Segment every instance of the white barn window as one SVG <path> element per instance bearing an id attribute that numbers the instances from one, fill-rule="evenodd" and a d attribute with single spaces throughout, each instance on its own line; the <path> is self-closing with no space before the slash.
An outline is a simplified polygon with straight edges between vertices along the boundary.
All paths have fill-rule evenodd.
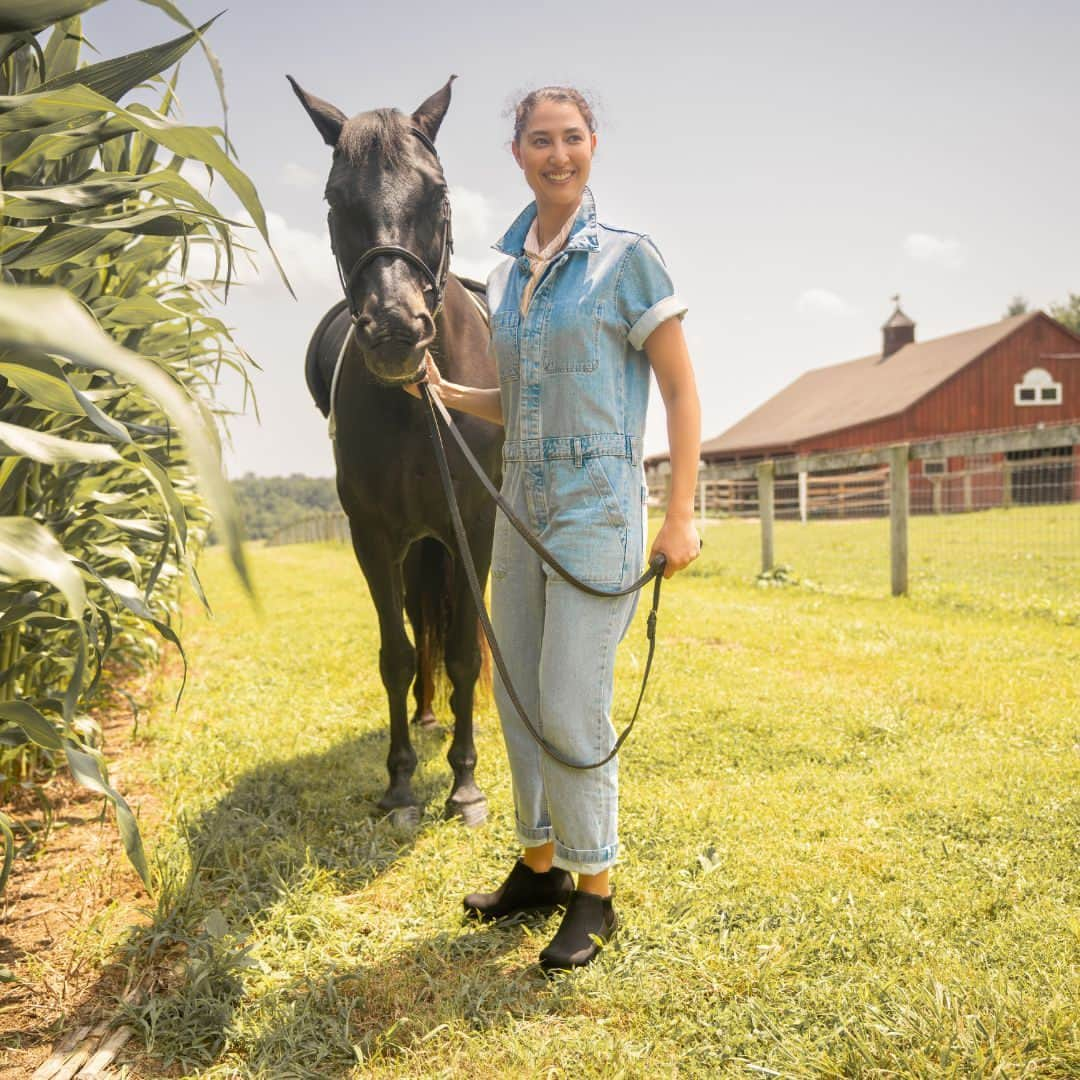
<path id="1" fill-rule="evenodd" d="M 1027 371 L 1020 382 L 1014 386 L 1014 403 L 1019 406 L 1057 405 L 1062 403 L 1062 384 L 1055 381 L 1050 373 L 1044 369 L 1036 367 Z"/>

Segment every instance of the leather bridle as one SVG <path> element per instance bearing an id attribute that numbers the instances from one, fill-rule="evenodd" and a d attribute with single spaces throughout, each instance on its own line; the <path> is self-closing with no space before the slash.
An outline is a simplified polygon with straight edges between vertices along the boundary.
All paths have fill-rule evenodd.
<path id="1" fill-rule="evenodd" d="M 357 276 L 376 259 L 386 257 L 402 259 L 419 272 L 425 280 L 424 291 L 432 293 L 432 300 L 428 308 L 429 314 L 434 321 L 443 304 L 453 248 L 450 200 L 444 189 L 441 212 L 442 222 L 442 239 L 438 265 L 435 271 L 420 257 L 405 247 L 391 244 L 376 245 L 364 250 L 346 274 L 339 255 L 333 227 L 334 209 L 330 210 L 330 232 L 331 248 L 352 321 L 355 326 L 361 318 L 352 293 Z M 419 128 L 411 127 L 410 132 L 418 138 L 434 157 L 441 170 L 441 162 L 433 143 Z"/>

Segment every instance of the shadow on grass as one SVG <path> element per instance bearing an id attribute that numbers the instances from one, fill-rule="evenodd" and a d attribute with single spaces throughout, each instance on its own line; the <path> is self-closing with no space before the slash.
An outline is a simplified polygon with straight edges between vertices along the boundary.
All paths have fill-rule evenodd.
<path id="1" fill-rule="evenodd" d="M 524 1019 L 541 1019 L 559 1014 L 562 1006 L 557 993 L 544 993 L 550 986 L 537 965 L 508 960 L 531 932 L 549 937 L 557 921 L 556 915 L 549 922 L 539 918 L 526 924 L 479 928 L 459 934 L 442 930 L 393 952 L 377 963 L 325 969 L 317 975 L 289 982 L 279 993 L 257 1037 L 244 1046 L 244 1064 L 250 1074 L 314 1078 L 351 1076 L 356 1066 L 383 1067 L 395 1075 L 419 1075 L 413 1057 L 419 1048 L 434 1062 L 440 1059 L 439 1036 L 444 1030 L 465 1028 L 479 1032 Z"/>
<path id="2" fill-rule="evenodd" d="M 273 973 L 265 958 L 254 956 L 245 939 L 274 933 L 292 949 L 320 936 L 353 929 L 363 917 L 348 900 L 410 851 L 418 834 L 398 828 L 375 804 L 385 787 L 386 733 L 380 729 L 320 753 L 261 765 L 240 776 L 227 795 L 183 828 L 184 845 L 159 857 L 160 892 L 151 924 L 136 931 L 123 950 L 129 970 L 152 975 L 152 988 L 145 1000 L 128 1008 L 129 1019 L 142 1030 L 148 1050 L 162 1063 L 190 1069 L 213 1063 L 230 1039 L 237 1005 L 252 972 Z M 395 972 L 355 969 L 355 954 L 348 972 L 322 975 L 276 990 L 273 1007 L 310 1013 L 304 1037 L 326 1030 L 306 1052 L 318 1056 L 334 1047 L 337 1060 L 341 1033 L 365 1029 L 346 1022 L 339 1032 L 340 1012 L 351 995 L 340 996 L 341 980 L 362 978 L 374 997 L 384 996 L 380 1015 L 385 1017 L 386 988 L 395 982 Z M 442 810 L 446 784 L 443 770 L 419 769 L 413 785 L 421 805 L 428 808 L 420 829 Z M 446 734 L 439 729 L 415 735 L 420 758 L 440 757 Z M 469 945 L 456 945 L 454 936 L 443 934 L 424 944 L 448 958 Z M 277 1043 L 274 1036 L 259 1036 L 254 1047 L 243 1038 L 237 1048 L 246 1058 L 264 1042 Z M 321 908 L 311 905 L 311 893 L 328 898 Z M 505 941 L 510 949 L 524 931 L 517 929 Z M 449 975 L 457 965 L 446 958 L 442 964 Z M 291 1060 L 283 1048 L 277 1067 Z M 347 1057 L 354 1065 L 357 1059 L 350 1042 Z M 490 961 L 491 941 L 482 949 Z M 330 911 L 344 897 L 346 907 Z"/>

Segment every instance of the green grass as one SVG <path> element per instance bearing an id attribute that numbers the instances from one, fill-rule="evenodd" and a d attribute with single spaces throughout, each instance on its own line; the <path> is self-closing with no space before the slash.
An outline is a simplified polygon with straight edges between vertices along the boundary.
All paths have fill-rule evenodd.
<path id="1" fill-rule="evenodd" d="M 501 880 L 513 855 L 509 780 L 494 710 L 486 701 L 478 713 L 479 781 L 490 797 L 491 821 L 473 832 L 439 817 L 450 778 L 444 733 L 420 735 L 416 789 L 428 808 L 416 834 L 399 833 L 373 806 L 385 783 L 385 703 L 376 668 L 377 636 L 364 582 L 345 546 L 313 545 L 251 551 L 265 616 L 253 613 L 216 550 L 202 560 L 216 621 L 192 615 L 185 630 L 193 672 L 180 714 L 159 706 L 150 727 L 152 775 L 165 814 L 154 844 L 162 897 L 153 925 L 131 940 L 127 962 L 159 971 L 159 989 L 134 1014 L 159 1064 L 141 1064 L 139 1075 L 160 1076 L 160 1061 L 204 1077 L 352 1077 L 1075 1076 L 1080 1072 L 1080 797 L 1080 634 L 1073 626 L 996 606 L 968 608 L 940 595 L 901 601 L 800 586 L 763 588 L 753 584 L 755 530 L 734 522 L 709 527 L 703 560 L 664 587 L 657 661 L 641 720 L 622 757 L 622 862 L 614 874 L 624 931 L 595 965 L 549 984 L 534 963 L 556 920 L 499 930 L 461 925 L 460 896 Z M 642 611 L 620 651 L 616 718 L 628 716 L 645 654 Z M 866 550 L 863 525 L 825 525 L 858 555 L 851 572 L 884 555 Z M 778 558 L 789 557 L 799 526 L 781 527 Z"/>
<path id="2" fill-rule="evenodd" d="M 909 584 L 913 602 L 973 611 L 1027 614 L 1063 624 L 1080 625 L 1080 503 L 1062 505 L 998 509 L 967 514 L 913 515 L 909 523 Z M 807 587 L 851 596 L 884 597 L 890 593 L 889 523 L 887 517 L 854 521 L 778 521 L 775 526 L 775 560 Z M 722 566 L 708 565 L 709 573 L 717 571 L 740 580 L 753 576 L 760 567 L 760 530 L 757 520 L 730 520 L 709 523 L 705 530 L 706 546 L 722 545 Z"/>

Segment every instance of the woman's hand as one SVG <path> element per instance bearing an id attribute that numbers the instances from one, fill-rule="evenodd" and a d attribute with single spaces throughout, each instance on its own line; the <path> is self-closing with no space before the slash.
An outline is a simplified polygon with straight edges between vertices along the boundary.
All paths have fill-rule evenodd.
<path id="1" fill-rule="evenodd" d="M 670 578 L 675 572 L 683 569 L 698 557 L 702 544 L 692 518 L 673 518 L 669 516 L 664 521 L 650 549 L 649 562 L 658 553 L 663 553 L 667 560 L 664 572 L 664 579 Z"/>
<path id="2" fill-rule="evenodd" d="M 444 380 L 429 350 L 424 357 L 424 377 L 421 382 L 425 382 L 447 408 L 466 413 L 499 425 L 503 422 L 500 389 L 496 388 L 484 388 L 467 386 Z M 401 387 L 414 397 L 421 398 L 420 382 L 405 384 Z"/>
<path id="3" fill-rule="evenodd" d="M 426 351 L 424 360 L 425 366 L 425 377 L 418 382 L 408 383 L 402 387 L 406 392 L 419 399 L 421 395 L 419 387 L 421 382 L 426 382 L 441 398 L 443 382 L 441 374 L 432 357 L 430 351 Z"/>

